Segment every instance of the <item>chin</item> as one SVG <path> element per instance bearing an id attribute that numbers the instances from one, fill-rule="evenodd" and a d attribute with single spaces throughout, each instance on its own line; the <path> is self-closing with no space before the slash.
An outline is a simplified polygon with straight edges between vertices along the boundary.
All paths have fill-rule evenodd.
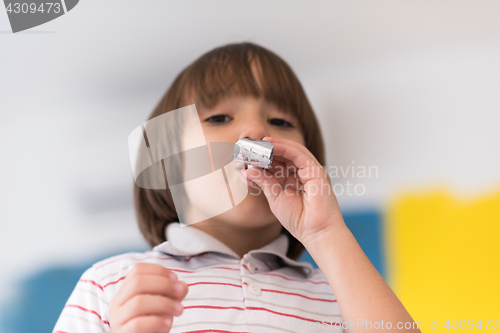
<path id="1" fill-rule="evenodd" d="M 239 204 L 232 209 L 224 213 L 219 215 L 220 218 L 228 223 L 233 225 L 253 227 L 263 227 L 277 222 L 277 219 L 271 211 L 267 199 L 263 193 L 256 195 L 249 192 L 249 195 Z"/>

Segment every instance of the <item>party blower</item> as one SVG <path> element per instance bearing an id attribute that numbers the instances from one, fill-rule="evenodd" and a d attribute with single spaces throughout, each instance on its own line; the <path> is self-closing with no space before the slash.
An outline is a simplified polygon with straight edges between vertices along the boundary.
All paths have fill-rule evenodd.
<path id="1" fill-rule="evenodd" d="M 249 167 L 255 166 L 260 167 L 265 169 L 269 169 L 271 165 L 273 158 L 273 151 L 274 147 L 272 143 L 264 140 L 256 140 L 249 138 L 243 138 L 245 139 L 240 139 L 236 142 L 233 153 L 233 160 L 237 162 L 245 163 Z"/>

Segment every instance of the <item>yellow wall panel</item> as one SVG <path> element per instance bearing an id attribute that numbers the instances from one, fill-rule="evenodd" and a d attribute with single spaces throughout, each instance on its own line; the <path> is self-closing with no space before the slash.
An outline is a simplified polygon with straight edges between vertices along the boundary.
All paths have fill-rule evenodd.
<path id="1" fill-rule="evenodd" d="M 416 321 L 422 322 L 424 331 L 428 331 L 429 319 L 433 322 L 439 319 L 439 331 L 455 331 L 443 327 L 447 319 L 473 319 L 477 323 L 480 318 L 484 327 L 466 330 L 485 332 L 485 318 L 500 320 L 500 191 L 483 197 L 470 200 L 459 199 L 445 191 L 436 190 L 427 192 L 409 193 L 401 196 L 391 204 L 385 217 L 387 265 L 389 283 Z M 494 331 L 492 322 L 487 331 L 500 332 L 500 322 Z"/>

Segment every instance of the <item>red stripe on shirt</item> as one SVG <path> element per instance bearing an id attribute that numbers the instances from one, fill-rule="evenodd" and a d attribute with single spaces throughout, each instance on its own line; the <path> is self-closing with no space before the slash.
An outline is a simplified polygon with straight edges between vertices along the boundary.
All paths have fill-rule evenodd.
<path id="1" fill-rule="evenodd" d="M 139 261 L 143 261 L 149 259 L 169 260 L 173 260 L 173 258 L 169 257 L 149 257 L 149 256 L 147 257 L 140 258 L 128 257 L 120 258 L 106 262 L 100 265 L 95 268 L 96 270 L 105 266 L 109 264 L 113 263 L 117 261 L 128 259 Z"/>
<path id="2" fill-rule="evenodd" d="M 223 307 L 225 306 L 218 306 L 200 305 L 193 305 L 191 306 L 184 306 L 184 309 L 200 308 L 205 309 L 216 309 L 220 310 L 225 309 L 232 309 L 242 311 L 244 310 L 244 308 L 235 306 Z"/>
<path id="3" fill-rule="evenodd" d="M 96 286 L 100 289 L 103 290 L 103 287 L 94 281 L 93 280 L 81 279 L 78 281 L 81 282 L 90 283 Z"/>
<path id="4" fill-rule="evenodd" d="M 185 273 L 199 273 L 200 271 L 214 269 L 220 269 L 233 270 L 237 271 L 241 270 L 237 268 L 223 267 L 217 266 L 215 267 L 209 267 L 205 269 L 199 271 L 185 270 L 176 269 L 172 268 L 167 268 L 170 270 Z"/>
<path id="5" fill-rule="evenodd" d="M 108 261 L 94 268 L 98 269 L 107 265 L 121 260 L 130 259 L 138 261 L 143 261 L 149 259 L 169 260 L 174 260 L 174 258 L 170 257 L 157 257 L 151 256 L 140 258 L 128 257 L 118 258 L 114 260 Z M 187 259 L 184 261 L 190 261 L 192 258 L 205 255 L 209 252 L 205 252 L 200 254 L 192 256 L 191 256 Z"/>
<path id="6" fill-rule="evenodd" d="M 74 305 L 70 304 L 65 306 L 66 307 L 76 308 L 86 312 L 91 313 L 97 316 L 104 324 L 109 325 L 109 322 L 105 320 L 102 319 L 102 318 L 96 311 L 87 309 L 82 307 L 78 305 Z"/>
<path id="7" fill-rule="evenodd" d="M 315 322 L 321 322 L 321 321 L 309 318 L 307 318 L 287 313 L 280 312 L 261 307 L 253 307 L 249 306 L 245 309 L 247 310 L 264 311 L 283 316 L 290 317 L 306 321 Z M 245 308 L 235 306 L 231 306 L 227 307 L 221 306 L 198 305 L 193 305 L 191 306 L 185 306 L 184 309 L 198 309 L 196 308 L 205 309 L 211 309 L 222 310 L 231 309 L 240 311 L 244 311 Z M 333 322 L 327 322 L 333 325 L 337 326 L 341 324 Z"/>
<path id="8" fill-rule="evenodd" d="M 202 252 L 202 253 L 195 255 L 191 256 L 187 259 L 184 261 L 188 261 L 187 262 L 191 260 L 192 258 L 200 256 L 203 256 L 209 253 L 207 252 Z"/>
<path id="9" fill-rule="evenodd" d="M 243 286 L 229 283 L 215 282 L 196 282 L 194 283 L 188 284 L 188 286 L 201 285 L 207 285 L 205 284 L 212 285 L 225 285 L 232 286 L 240 288 Z"/>
<path id="10" fill-rule="evenodd" d="M 309 297 L 301 294 L 282 291 L 270 289 L 260 289 L 263 291 L 277 293 L 289 295 L 302 297 L 310 300 L 326 302 L 337 302 L 337 300 L 326 299 Z M 188 286 L 201 285 L 224 285 L 236 287 L 240 288 L 243 286 L 229 283 L 213 282 L 196 282 L 194 283 L 188 284 Z M 244 282 L 243 284 L 247 286 L 248 286 L 248 283 Z"/>
<path id="11" fill-rule="evenodd" d="M 96 282 L 92 280 L 84 279 L 80 279 L 79 282 L 91 283 L 97 287 L 102 290 L 106 287 L 110 285 L 112 285 L 117 283 L 120 281 L 125 279 L 127 277 L 125 276 L 122 277 L 115 281 L 111 282 L 108 283 L 103 286 L 102 286 Z"/>
<path id="12" fill-rule="evenodd" d="M 282 294 L 301 297 L 304 298 L 315 301 L 328 302 L 337 302 L 337 300 L 326 299 L 320 298 L 315 298 L 304 295 L 297 293 L 288 292 L 277 290 L 271 289 L 267 289 L 263 288 L 262 291 Z M 242 286 L 237 284 L 217 282 L 196 282 L 187 285 L 189 286 L 202 285 L 220 285 L 231 286 L 241 288 Z M 80 282 L 87 282 L 92 284 L 96 286 L 102 290 L 107 286 L 115 284 L 124 279 L 127 276 L 124 276 L 115 281 L 110 282 L 103 286 L 100 285 L 94 281 L 90 280 L 85 280 L 81 279 Z M 242 283 L 247 286 L 250 285 L 246 282 Z"/>
<path id="13" fill-rule="evenodd" d="M 321 321 L 309 318 L 307 318 L 291 314 L 274 311 L 266 308 L 260 307 L 246 307 L 247 310 L 251 310 L 264 311 L 283 316 L 297 318 L 295 319 L 300 319 L 305 321 L 316 322 L 321 322 Z M 337 323 L 331 322 L 332 325 L 336 325 L 337 326 L 341 324 Z"/>
<path id="14" fill-rule="evenodd" d="M 100 285 L 94 281 L 81 279 L 80 282 L 86 282 L 91 283 L 98 287 L 102 290 L 107 287 L 111 285 L 115 284 L 125 279 L 126 277 L 127 276 L 123 276 L 116 280 L 108 283 L 103 286 Z M 181 271 L 183 270 L 179 270 L 171 269 L 169 270 L 176 271 Z M 204 284 L 210 284 L 208 282 Z M 199 284 L 203 284 L 204 283 L 197 283 Z"/>
<path id="15" fill-rule="evenodd" d="M 184 331 L 184 333 L 249 333 L 247 332 L 240 332 L 232 331 L 209 329 L 211 328 L 205 330 L 191 331 Z"/>
<path id="16" fill-rule="evenodd" d="M 267 262 L 263 261 L 263 262 L 269 270 L 273 270 L 273 269 Z"/>
<path id="17" fill-rule="evenodd" d="M 125 276 L 122 277 L 115 281 L 111 282 L 108 283 L 103 286 L 103 288 L 107 287 L 107 286 L 115 284 L 122 280 L 123 280 L 127 277 Z"/>
<path id="18" fill-rule="evenodd" d="M 121 257 L 114 260 L 107 261 L 96 267 L 95 269 L 98 269 L 114 262 L 121 260 L 127 259 L 131 259 L 138 260 L 138 261 L 143 260 L 150 257 L 141 258 L 137 258 L 126 256 L 122 257 L 124 258 Z"/>
<path id="19" fill-rule="evenodd" d="M 103 286 L 104 288 L 110 285 L 116 284 L 117 283 L 122 280 L 126 278 L 126 276 L 122 276 L 124 277 L 120 277 L 118 280 L 114 281 L 108 283 Z M 182 270 L 172 269 L 168 269 L 172 271 L 173 271 L 189 273 L 193 273 L 193 272 Z M 82 282 L 90 282 L 100 287 L 98 284 L 93 281 L 89 280 L 84 281 Z M 205 283 L 201 282 L 199 283 L 194 283 L 197 284 L 211 284 L 207 282 Z M 219 284 L 221 284 L 220 282 Z"/>

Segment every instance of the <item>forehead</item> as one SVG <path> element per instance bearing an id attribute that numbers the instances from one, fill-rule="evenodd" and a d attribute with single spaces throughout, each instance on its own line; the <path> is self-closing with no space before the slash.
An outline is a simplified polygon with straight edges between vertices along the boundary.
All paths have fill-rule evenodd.
<path id="1" fill-rule="evenodd" d="M 245 57 L 221 57 L 195 63 L 185 74 L 185 82 L 184 95 L 186 104 L 196 104 L 197 108 L 204 109 L 212 109 L 219 105 L 228 101 L 258 100 L 262 100 L 282 112 L 298 117 L 299 97 L 292 92 L 297 89 L 293 85 L 294 80 L 286 77 L 286 63 L 272 63 L 263 56 L 255 55 Z"/>

